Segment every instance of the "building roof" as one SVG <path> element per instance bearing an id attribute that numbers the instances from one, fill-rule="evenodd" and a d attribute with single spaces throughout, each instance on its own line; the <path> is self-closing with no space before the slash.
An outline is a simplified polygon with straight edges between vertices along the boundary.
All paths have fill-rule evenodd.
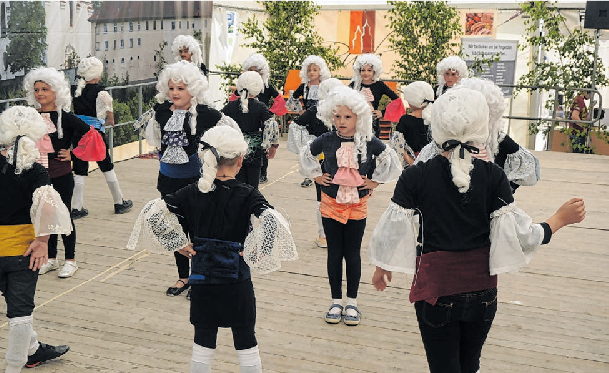
<path id="1" fill-rule="evenodd" d="M 100 23 L 101 22 L 116 22 L 140 20 L 167 19 L 194 18 L 207 18 L 211 17 L 213 9 L 213 1 L 103 1 L 99 9 L 94 12 L 89 19 L 90 22 Z"/>

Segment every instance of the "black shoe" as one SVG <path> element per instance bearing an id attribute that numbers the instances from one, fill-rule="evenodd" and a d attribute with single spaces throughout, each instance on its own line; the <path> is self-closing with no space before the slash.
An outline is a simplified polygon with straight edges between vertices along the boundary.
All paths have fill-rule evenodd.
<path id="1" fill-rule="evenodd" d="M 259 179 L 259 183 L 262 184 L 266 183 L 267 181 L 268 183 L 268 179 L 266 175 L 261 175 Z"/>
<path id="2" fill-rule="evenodd" d="M 88 215 L 88 210 L 83 208 L 79 210 L 77 209 L 72 209 L 70 214 L 72 219 L 75 220 L 85 217 Z"/>
<path id="3" fill-rule="evenodd" d="M 169 296 L 178 296 L 183 292 L 189 288 L 189 283 L 185 283 L 181 280 L 178 280 L 178 281 L 183 283 L 183 286 L 181 287 L 169 287 L 166 292 L 166 295 Z"/>
<path id="4" fill-rule="evenodd" d="M 311 186 L 313 182 L 312 181 L 311 179 L 305 178 L 301 184 L 301 187 L 306 188 Z"/>
<path id="5" fill-rule="evenodd" d="M 49 345 L 39 342 L 39 347 L 33 355 L 28 356 L 28 360 L 26 364 L 26 368 L 31 368 L 35 367 L 39 365 L 43 362 L 54 359 L 64 354 L 69 351 L 69 346 L 65 345 L 55 346 Z"/>
<path id="6" fill-rule="evenodd" d="M 123 214 L 127 212 L 132 208 L 133 204 L 131 200 L 122 200 L 124 201 L 120 204 L 114 204 L 115 215 L 116 214 Z"/>

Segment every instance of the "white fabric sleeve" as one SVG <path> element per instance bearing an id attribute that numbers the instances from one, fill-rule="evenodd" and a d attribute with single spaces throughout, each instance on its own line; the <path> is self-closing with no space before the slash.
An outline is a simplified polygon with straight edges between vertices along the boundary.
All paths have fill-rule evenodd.
<path id="1" fill-rule="evenodd" d="M 491 215 L 491 227 L 490 236 L 491 246 L 489 264 L 491 275 L 512 272 L 517 272 L 529 263 L 544 239 L 544 228 L 539 224 L 532 224 L 532 219 L 523 211 L 513 203 L 494 211 Z"/>
<path id="2" fill-rule="evenodd" d="M 294 153 L 299 154 L 301 150 L 308 142 L 313 140 L 316 138 L 314 135 L 310 135 L 305 126 L 302 126 L 293 121 L 289 124 L 288 134 L 287 149 Z"/>
<path id="3" fill-rule="evenodd" d="M 428 144 L 421 150 L 419 154 L 415 160 L 414 164 L 417 164 L 421 162 L 425 162 L 435 157 L 441 153 L 440 149 L 436 143 L 432 141 L 432 142 Z"/>
<path id="4" fill-rule="evenodd" d="M 239 126 L 236 121 L 232 118 L 222 113 L 221 119 L 216 123 L 216 126 L 228 126 L 239 131 L 240 132 L 242 132 Z"/>
<path id="5" fill-rule="evenodd" d="M 262 212 L 258 219 L 258 224 L 253 224 L 254 227 L 245 239 L 243 255 L 245 261 L 251 269 L 257 273 L 264 274 L 272 272 L 281 269 L 281 261 L 291 261 L 299 259 L 296 248 L 290 229 L 288 221 L 279 213 L 275 210 L 270 208 Z M 251 220 L 255 220 L 254 216 Z"/>
<path id="6" fill-rule="evenodd" d="M 134 121 L 133 125 L 135 130 L 140 130 L 145 128 L 149 122 L 155 115 L 155 111 L 151 108 L 141 115 L 138 119 Z"/>
<path id="7" fill-rule="evenodd" d="M 319 176 L 323 175 L 321 165 L 317 157 L 312 154 L 310 148 L 311 141 L 301 148 L 299 156 L 299 171 L 302 176 L 312 179 Z"/>
<path id="8" fill-rule="evenodd" d="M 64 234 L 69 235 L 72 231 L 72 223 L 70 217 L 70 213 L 61 198 L 58 192 L 50 185 L 46 185 L 38 188 L 34 191 L 30 213 L 31 220 L 34 227 L 35 237 L 44 236 L 54 234 Z"/>
<path id="9" fill-rule="evenodd" d="M 99 91 L 96 101 L 96 108 L 97 118 L 101 120 L 106 118 L 108 112 L 113 112 L 113 99 L 107 91 Z"/>
<path id="10" fill-rule="evenodd" d="M 157 148 L 161 148 L 161 131 L 160 124 L 158 123 L 153 115 L 146 126 L 145 130 L 145 134 L 146 142 L 151 146 Z"/>
<path id="11" fill-rule="evenodd" d="M 376 182 L 383 183 L 391 182 L 397 180 L 400 176 L 403 170 L 402 164 L 397 154 L 394 150 L 387 146 L 384 151 L 379 154 L 376 159 L 377 163 L 375 170 L 370 179 Z"/>
<path id="12" fill-rule="evenodd" d="M 278 144 L 279 131 L 279 127 L 277 122 L 274 118 L 270 118 L 264 122 L 263 139 L 261 145 L 262 149 L 267 150 L 272 144 Z"/>
<path id="13" fill-rule="evenodd" d="M 394 131 L 388 143 L 388 146 L 396 152 L 402 163 L 403 166 L 405 162 L 404 159 L 404 154 L 406 151 L 405 145 L 406 145 L 404 137 L 402 133 L 398 131 Z"/>
<path id="14" fill-rule="evenodd" d="M 507 155 L 507 156 L 504 166 L 504 171 L 510 181 L 522 186 L 534 186 L 540 178 L 540 167 L 539 162 L 535 156 L 528 150 L 521 147 L 517 152 Z"/>
<path id="15" fill-rule="evenodd" d="M 371 263 L 386 270 L 400 272 L 414 275 L 416 266 L 416 238 L 419 230 L 415 227 L 414 209 L 406 209 L 391 201 L 388 207 L 379 220 L 373 232 L 368 249 L 368 257 Z"/>
<path id="16" fill-rule="evenodd" d="M 127 245 L 127 249 L 133 250 L 139 247 L 148 251 L 159 253 L 170 251 L 176 251 L 185 247 L 190 244 L 190 242 L 183 230 L 176 215 L 169 211 L 164 200 L 158 198 L 149 202 L 145 205 L 137 218 Z"/>

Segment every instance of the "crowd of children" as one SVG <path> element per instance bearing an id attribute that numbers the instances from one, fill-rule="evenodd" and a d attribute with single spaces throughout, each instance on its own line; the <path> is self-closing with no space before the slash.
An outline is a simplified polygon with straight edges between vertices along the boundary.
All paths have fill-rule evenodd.
<path id="1" fill-rule="evenodd" d="M 289 125 L 288 150 L 298 154 L 303 187 L 316 186 L 318 231 L 316 245 L 327 249 L 326 269 L 330 288 L 330 305 L 322 318 L 329 324 L 359 325 L 362 316 L 357 300 L 362 272 L 361 246 L 367 222 L 367 207 L 377 185 L 398 180 L 389 206 L 376 225 L 368 252 L 369 261 L 377 266 L 372 281 L 377 290 L 385 290 L 394 270 L 414 275 L 410 293 L 431 372 L 478 372 L 481 352 L 496 311 L 497 274 L 519 270 L 560 227 L 582 221 L 586 212 L 582 198 L 569 200 L 544 223 L 534 224 L 514 203 L 513 192 L 521 185 L 534 185 L 540 177 L 539 165 L 532 153 L 518 145 L 504 131 L 505 101 L 500 89 L 490 81 L 468 77 L 467 67 L 460 57 L 451 56 L 438 63 L 438 87 L 419 81 L 406 85 L 402 92 L 410 111 L 400 118 L 387 146 L 380 138 L 379 120 L 385 115 L 378 105 L 384 95 L 402 105 L 401 98 L 380 79 L 383 70 L 380 58 L 370 53 L 359 56 L 353 65 L 354 75 L 349 86 L 332 77 L 322 57 L 310 55 L 301 62 L 301 84 L 283 104 L 282 93 L 269 84 L 270 68 L 263 55 L 253 54 L 244 61 L 233 97 L 220 111 L 214 107 L 199 44 L 192 36 L 179 35 L 171 46 L 176 59 L 159 73 L 155 106 L 146 114 L 142 129 L 149 144 L 159 149 L 158 191 L 161 197 L 147 203 L 138 215 L 127 248 L 173 252 L 179 278 L 165 293 L 176 297 L 187 290 L 194 335 L 190 373 L 210 372 L 219 328 L 230 326 L 242 373 L 263 371 L 255 333 L 256 309 L 251 270 L 266 274 L 281 268 L 281 262 L 298 259 L 289 223 L 262 195 L 257 186 L 267 181 L 268 160 L 277 155 L 279 127 L 276 116 L 285 114 L 286 106 L 298 114 Z M 82 60 L 78 67 L 79 78 L 72 95 L 66 77 L 55 69 L 40 67 L 29 72 L 23 80 L 29 104 L 36 108 L 18 107 L 6 111 L 0 118 L 2 197 L 11 207 L 0 234 L 14 233 L 22 238 L 1 260 L 34 278 L 7 286 L 22 286 L 28 305 L 19 307 L 11 297 L 6 297 L 10 327 L 6 372 L 18 372 L 24 364 L 33 366 L 66 353 L 69 347 L 40 344 L 31 326 L 36 275 L 58 269 L 57 242 L 61 234 L 66 256 L 58 277 L 67 278 L 75 274 L 76 228 L 72 220 L 89 215 L 84 206 L 84 186 L 90 160 L 96 160 L 112 194 L 116 214 L 128 213 L 134 203 L 124 199 L 108 151 L 96 158 L 87 154 L 85 138 L 107 145 L 103 128 L 114 125 L 111 95 L 99 84 L 104 65 L 93 56 Z M 30 256 L 29 269 L 11 262 L 12 255 Z M 430 315 L 444 318 L 446 322 L 435 328 Z M 346 275 L 346 300 L 342 297 L 343 261 Z M 33 225 L 34 235 L 20 229 L 22 225 Z M 444 316 L 447 303 L 456 311 Z M 14 181 L 19 174 L 27 183 Z M 54 208 L 39 207 L 46 202 Z"/>

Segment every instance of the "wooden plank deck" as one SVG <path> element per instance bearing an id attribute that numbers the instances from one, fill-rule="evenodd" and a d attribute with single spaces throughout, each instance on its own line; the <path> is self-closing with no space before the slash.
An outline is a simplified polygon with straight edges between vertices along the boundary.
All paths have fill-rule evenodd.
<path id="1" fill-rule="evenodd" d="M 145 202 L 158 196 L 156 185 L 158 160 L 134 159 L 117 163 L 116 170 L 125 197 L 134 200 L 134 211 L 124 215 L 114 215 L 110 194 L 101 172 L 93 171 L 86 182 L 85 204 L 90 216 L 77 221 L 77 260 L 80 268 L 72 279 L 59 279 L 55 271 L 41 276 L 38 284 L 35 326 L 41 340 L 48 343 L 71 345 L 71 351 L 61 358 L 36 368 L 35 372 L 188 372 L 193 332 L 188 320 L 189 304 L 184 296 L 173 298 L 165 296 L 165 289 L 177 279 L 173 256 L 124 250 L 135 217 Z M 517 372 L 545 373 L 556 372 L 609 373 L 609 306 L 605 299 L 609 293 L 609 212 L 609 157 L 548 152 L 536 152 L 542 167 L 542 179 L 537 186 L 520 188 L 516 194 L 517 203 L 537 221 L 547 218 L 564 200 L 575 195 L 585 197 L 588 213 L 584 223 L 561 230 L 546 247 L 542 247 L 530 265 L 519 274 L 499 276 L 499 311 L 483 352 L 482 373 Z M 396 274 L 389 290 L 377 292 L 370 283 L 373 267 L 367 260 L 363 249 L 363 273 L 358 304 L 363 313 L 362 323 L 356 327 L 326 324 L 322 319 L 330 298 L 325 266 L 325 249 L 316 248 L 315 193 L 313 188 L 301 189 L 296 155 L 288 152 L 283 144 L 269 168 L 269 182 L 260 188 L 271 203 L 289 216 L 300 257 L 298 261 L 285 264 L 279 272 L 254 278 L 258 308 L 257 334 L 265 372 L 424 372 L 428 369 L 412 306 L 408 301 L 410 277 Z M 213 367 L 215 372 L 238 372 L 238 362 L 229 330 L 221 330 Z M 371 200 L 364 247 L 369 241 L 371 232 L 388 203 L 394 184 L 380 186 Z M 7 326 L 4 322 L 0 331 L 0 351 L 6 350 Z"/>

